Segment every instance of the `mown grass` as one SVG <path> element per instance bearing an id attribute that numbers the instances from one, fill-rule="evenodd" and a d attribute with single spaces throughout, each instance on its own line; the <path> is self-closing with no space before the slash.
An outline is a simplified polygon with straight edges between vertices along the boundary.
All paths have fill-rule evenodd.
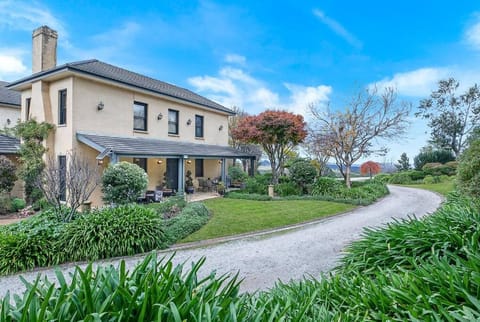
<path id="1" fill-rule="evenodd" d="M 402 185 L 403 186 L 407 187 L 418 188 L 428 190 L 436 192 L 445 196 L 447 195 L 455 189 L 454 181 L 446 181 L 446 182 L 427 184 L 422 184 Z"/>
<path id="2" fill-rule="evenodd" d="M 220 198 L 207 200 L 204 203 L 211 212 L 212 216 L 209 222 L 199 230 L 181 241 L 188 242 L 233 235 L 275 228 L 308 221 L 336 214 L 350 210 L 355 207 L 351 205 L 323 201 L 303 200 L 260 201 Z"/>

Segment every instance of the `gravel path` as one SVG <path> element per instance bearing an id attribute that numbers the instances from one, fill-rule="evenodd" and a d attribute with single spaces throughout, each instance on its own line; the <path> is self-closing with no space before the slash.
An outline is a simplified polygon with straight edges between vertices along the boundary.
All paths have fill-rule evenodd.
<path id="1" fill-rule="evenodd" d="M 194 248 L 177 250 L 173 261 L 177 263 L 195 261 L 205 255 L 207 259 L 200 273 L 205 275 L 215 269 L 219 274 L 240 272 L 240 277 L 244 279 L 242 286 L 242 291 L 253 291 L 272 287 L 278 279 L 286 282 L 292 279 L 297 280 L 305 276 L 318 276 L 320 272 L 326 272 L 335 267 L 344 247 L 354 240 L 359 238 L 364 227 L 379 226 L 391 221 L 395 218 L 404 218 L 414 213 L 418 218 L 432 212 L 440 205 L 442 198 L 434 193 L 424 190 L 394 186 L 390 186 L 390 195 L 371 206 L 361 207 L 343 215 L 333 217 L 299 228 L 258 236 L 248 237 L 219 244 Z M 0 278 L 0 299 L 9 289 L 11 293 L 21 293 L 24 288 L 17 274 Z M 55 279 L 54 271 L 50 269 L 44 269 L 34 272 L 22 273 L 24 278 L 31 281 L 40 273 L 47 276 L 51 280 Z M 135 256 L 125 259 L 127 265 L 130 269 L 145 256 Z M 63 265 L 59 268 L 65 273 L 73 270 L 72 265 Z M 110 263 L 117 264 L 119 259 L 99 262 L 101 264 Z M 173 254 L 172 250 L 160 252 L 167 256 Z"/>

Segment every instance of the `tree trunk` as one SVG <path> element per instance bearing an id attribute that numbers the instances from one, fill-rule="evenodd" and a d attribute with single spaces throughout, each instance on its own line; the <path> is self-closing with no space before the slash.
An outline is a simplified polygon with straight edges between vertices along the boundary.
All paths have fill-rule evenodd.
<path id="1" fill-rule="evenodd" d="M 351 187 L 351 165 L 345 165 L 345 182 L 348 189 L 352 188 Z"/>
<path id="2" fill-rule="evenodd" d="M 278 175 L 277 166 L 275 161 L 270 160 L 272 173 L 272 184 L 274 185 L 278 184 Z"/>

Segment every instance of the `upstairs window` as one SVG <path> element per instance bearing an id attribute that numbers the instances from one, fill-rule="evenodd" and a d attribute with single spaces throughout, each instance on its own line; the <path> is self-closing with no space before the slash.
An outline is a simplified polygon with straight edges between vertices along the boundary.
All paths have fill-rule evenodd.
<path id="1" fill-rule="evenodd" d="M 31 98 L 26 98 L 25 105 L 25 120 L 27 120 L 27 122 L 30 118 L 30 110 L 31 102 Z"/>
<path id="2" fill-rule="evenodd" d="M 196 115 L 195 118 L 195 137 L 199 138 L 203 138 L 204 136 L 204 117 L 199 115 Z"/>
<path id="3" fill-rule="evenodd" d="M 179 134 L 179 130 L 178 126 L 179 122 L 179 113 L 177 110 L 173 110 L 169 109 L 168 112 L 168 134 L 172 134 L 177 135 Z"/>
<path id="4" fill-rule="evenodd" d="M 59 103 L 58 124 L 60 125 L 64 125 L 66 124 L 67 114 L 67 91 L 68 90 L 64 89 L 59 91 L 59 97 L 58 101 Z"/>
<path id="5" fill-rule="evenodd" d="M 134 102 L 133 108 L 134 120 L 133 119 L 134 123 L 133 130 L 147 131 L 147 104 L 139 102 Z"/>

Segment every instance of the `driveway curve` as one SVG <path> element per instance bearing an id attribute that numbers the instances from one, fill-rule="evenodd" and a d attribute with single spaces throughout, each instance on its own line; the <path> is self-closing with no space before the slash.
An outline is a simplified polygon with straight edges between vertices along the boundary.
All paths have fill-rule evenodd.
<path id="1" fill-rule="evenodd" d="M 174 259 L 175 263 L 195 261 L 206 255 L 206 261 L 199 274 L 207 274 L 214 270 L 219 274 L 240 272 L 239 276 L 244 279 L 242 286 L 242 291 L 252 291 L 271 288 L 278 280 L 285 282 L 292 280 L 298 280 L 305 276 L 318 276 L 320 272 L 327 272 L 336 266 L 344 248 L 350 243 L 360 237 L 364 228 L 384 225 L 394 219 L 405 218 L 410 215 L 421 217 L 436 210 L 443 200 L 439 195 L 425 190 L 394 186 L 389 186 L 390 194 L 375 204 L 365 207 L 361 207 L 345 214 L 328 218 L 315 223 L 292 229 L 268 234 L 253 236 L 208 246 L 177 250 Z M 11 293 L 20 293 L 25 289 L 17 274 L 0 278 L 0 298 L 4 296 L 9 289 Z M 39 272 L 53 281 L 55 278 L 54 269 L 43 269 L 21 274 L 27 281 L 33 281 Z M 127 268 L 131 269 L 145 257 L 141 255 L 122 259 L 126 261 Z M 67 274 L 75 269 L 72 265 L 60 265 L 60 270 Z M 100 261 L 96 264 L 117 264 L 121 259 Z M 169 257 L 174 251 L 167 250 L 159 253 Z"/>

